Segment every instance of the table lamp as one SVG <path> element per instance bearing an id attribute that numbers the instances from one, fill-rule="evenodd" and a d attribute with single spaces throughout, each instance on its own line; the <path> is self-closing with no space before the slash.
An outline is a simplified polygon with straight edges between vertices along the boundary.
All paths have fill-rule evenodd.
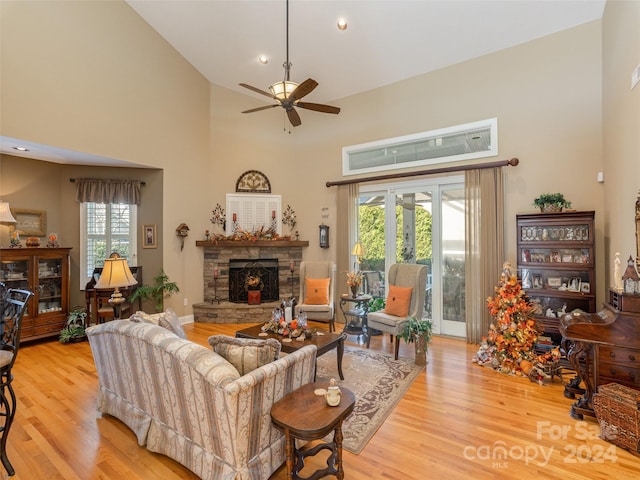
<path id="1" fill-rule="evenodd" d="M 7 225 L 14 224 L 17 222 L 11 213 L 9 203 L 0 201 L 0 224 Z M 1 242 L 0 245 L 1 247 Z"/>
<path id="2" fill-rule="evenodd" d="M 358 271 L 360 266 L 362 256 L 364 256 L 365 252 L 364 253 L 364 248 L 360 241 L 357 241 L 354 246 L 352 251 L 352 255 L 356 256 L 356 265 L 354 265 L 355 270 Z"/>
<path id="3" fill-rule="evenodd" d="M 121 306 L 125 299 L 119 289 L 121 287 L 136 286 L 137 282 L 128 266 L 126 259 L 114 252 L 104 262 L 102 273 L 95 286 L 96 289 L 108 289 L 115 288 L 108 302 L 113 307 L 114 313 L 114 320 L 120 319 Z"/>

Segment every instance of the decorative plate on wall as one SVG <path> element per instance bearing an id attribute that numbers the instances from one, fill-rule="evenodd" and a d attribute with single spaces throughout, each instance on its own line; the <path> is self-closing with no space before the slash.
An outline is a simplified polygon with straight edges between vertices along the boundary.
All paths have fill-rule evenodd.
<path id="1" fill-rule="evenodd" d="M 250 170 L 243 173 L 238 179 L 236 183 L 236 192 L 268 193 L 271 193 L 271 188 L 269 180 L 262 172 L 255 170 Z"/>

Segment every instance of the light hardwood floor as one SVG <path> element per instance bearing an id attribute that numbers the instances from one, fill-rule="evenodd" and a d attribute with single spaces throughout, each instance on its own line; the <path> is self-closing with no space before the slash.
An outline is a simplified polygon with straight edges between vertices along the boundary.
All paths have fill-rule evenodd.
<path id="1" fill-rule="evenodd" d="M 597 423 L 593 420 L 575 421 L 569 417 L 570 400 L 564 398 L 560 380 L 542 387 L 525 379 L 504 376 L 471 363 L 476 347 L 459 340 L 436 337 L 431 345 L 427 367 L 359 456 L 344 452 L 345 478 L 349 480 L 474 479 L 640 479 L 640 458 L 599 439 Z M 119 421 L 96 413 L 97 378 L 88 343 L 65 345 L 52 341 L 23 346 L 14 369 L 14 384 L 19 403 L 15 422 L 9 437 L 8 454 L 17 472 L 14 478 L 23 480 L 44 479 L 84 480 L 93 479 L 193 479 L 198 478 L 176 462 L 138 446 L 133 433 Z M 184 326 L 189 338 L 204 345 L 209 335 L 216 333 L 232 334 L 247 325 L 211 325 L 193 324 Z M 372 348 L 391 352 L 388 336 L 372 338 Z M 270 478 L 284 480 L 287 472 L 282 467 Z M 400 355 L 412 357 L 412 351 L 403 342 Z M 323 465 L 321 460 L 313 460 L 305 469 Z"/>

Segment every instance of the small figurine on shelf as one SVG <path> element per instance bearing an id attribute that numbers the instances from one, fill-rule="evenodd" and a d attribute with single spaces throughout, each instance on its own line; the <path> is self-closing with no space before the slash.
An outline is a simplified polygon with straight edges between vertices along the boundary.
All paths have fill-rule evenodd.
<path id="1" fill-rule="evenodd" d="M 10 248 L 18 248 L 22 247 L 22 245 L 20 241 L 19 232 L 20 231 L 16 230 L 12 232 L 10 242 Z"/>
<path id="2" fill-rule="evenodd" d="M 619 252 L 616 252 L 614 262 L 614 271 L 613 275 L 614 279 L 614 289 L 618 292 L 622 292 L 623 288 L 622 281 L 622 277 L 620 273 L 620 269 L 621 261 Z"/>
<path id="3" fill-rule="evenodd" d="M 56 233 L 49 233 L 48 238 L 47 247 L 52 248 L 57 248 L 59 247 L 58 238 Z"/>

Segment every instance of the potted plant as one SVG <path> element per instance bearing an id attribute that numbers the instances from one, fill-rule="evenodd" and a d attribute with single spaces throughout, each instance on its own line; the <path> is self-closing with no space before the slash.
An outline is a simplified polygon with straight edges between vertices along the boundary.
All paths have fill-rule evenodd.
<path id="1" fill-rule="evenodd" d="M 131 303 L 138 299 L 145 300 L 153 300 L 155 303 L 154 307 L 157 312 L 161 312 L 163 308 L 163 299 L 168 297 L 173 293 L 179 292 L 179 287 L 175 282 L 171 282 L 165 272 L 162 269 L 154 278 L 154 284 L 150 286 L 144 285 L 137 288 L 129 298 Z"/>
<path id="2" fill-rule="evenodd" d="M 59 338 L 60 343 L 73 343 L 83 341 L 87 338 L 85 333 L 87 313 L 85 308 L 80 306 L 76 306 L 69 313 L 65 327 L 60 331 Z"/>
<path id="3" fill-rule="evenodd" d="M 427 319 L 423 319 L 419 320 L 412 316 L 404 326 L 403 333 L 399 336 L 402 338 L 408 343 L 415 343 L 415 363 L 418 365 L 426 365 L 427 361 L 426 360 L 428 348 L 428 344 L 431 340 L 433 328 L 433 324 L 431 320 Z"/>
<path id="4" fill-rule="evenodd" d="M 554 212 L 560 212 L 564 208 L 571 208 L 571 202 L 567 201 L 561 193 L 555 193 L 551 194 L 545 193 L 534 199 L 533 205 L 540 208 L 541 212 L 545 213 Z"/>

